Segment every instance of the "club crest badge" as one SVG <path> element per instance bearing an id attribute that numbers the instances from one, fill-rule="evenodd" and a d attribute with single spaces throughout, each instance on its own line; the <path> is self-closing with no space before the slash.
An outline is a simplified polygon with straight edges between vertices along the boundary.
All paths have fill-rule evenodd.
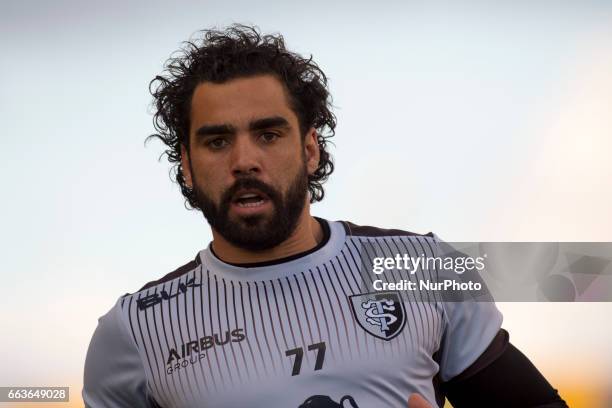
<path id="1" fill-rule="evenodd" d="M 406 315 L 404 305 L 397 292 L 373 292 L 370 293 L 354 295 L 349 297 L 353 313 L 359 325 L 370 334 L 378 338 L 389 341 L 401 333 L 406 323 Z"/>

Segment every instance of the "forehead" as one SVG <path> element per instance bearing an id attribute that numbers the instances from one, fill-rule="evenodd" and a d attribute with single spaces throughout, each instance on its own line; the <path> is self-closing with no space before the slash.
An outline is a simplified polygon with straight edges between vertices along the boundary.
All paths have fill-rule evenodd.
<path id="1" fill-rule="evenodd" d="M 195 89 L 192 97 L 191 108 L 191 126 L 192 130 L 206 124 L 231 124 L 237 127 L 246 127 L 251 120 L 264 117 L 281 116 L 292 122 L 298 120 L 289 105 L 288 99 L 284 88 L 280 81 L 271 75 L 262 75 L 253 77 L 235 79 L 219 84 L 208 82 L 201 83 Z"/>

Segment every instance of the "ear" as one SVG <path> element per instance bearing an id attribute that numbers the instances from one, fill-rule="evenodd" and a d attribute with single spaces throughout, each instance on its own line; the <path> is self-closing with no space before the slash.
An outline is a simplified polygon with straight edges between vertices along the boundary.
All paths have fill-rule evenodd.
<path id="1" fill-rule="evenodd" d="M 320 155 L 316 129 L 310 128 L 305 136 L 304 143 L 304 152 L 307 166 L 308 174 L 311 175 L 315 172 L 319 165 Z"/>
<path id="2" fill-rule="evenodd" d="M 181 144 L 181 165 L 182 171 L 187 187 L 191 189 L 193 187 L 190 162 L 188 150 L 186 148 L 184 144 Z"/>

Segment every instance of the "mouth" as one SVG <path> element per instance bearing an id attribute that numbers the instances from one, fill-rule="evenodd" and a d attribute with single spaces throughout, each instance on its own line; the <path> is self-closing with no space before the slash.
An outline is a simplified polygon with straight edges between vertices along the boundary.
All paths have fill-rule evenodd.
<path id="1" fill-rule="evenodd" d="M 248 189 L 246 190 L 240 190 L 233 196 L 232 203 L 239 208 L 255 208 L 264 206 L 270 200 L 268 196 L 260 191 L 255 189 Z"/>

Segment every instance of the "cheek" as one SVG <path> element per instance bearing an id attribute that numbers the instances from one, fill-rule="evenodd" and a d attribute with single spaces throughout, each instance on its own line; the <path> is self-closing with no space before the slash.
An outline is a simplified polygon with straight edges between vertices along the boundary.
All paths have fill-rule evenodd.
<path id="1" fill-rule="evenodd" d="M 280 174 L 282 178 L 281 179 L 282 184 L 285 191 L 294 183 L 299 174 L 303 171 L 305 171 L 306 165 L 304 157 L 300 156 L 297 157 L 293 156 L 285 162 L 283 169 L 279 170 L 278 174 Z"/>
<path id="2" fill-rule="evenodd" d="M 198 189 L 217 202 L 224 190 L 223 184 L 219 172 L 209 170 L 215 167 L 212 167 L 208 164 L 202 163 L 192 163 L 193 169 L 192 178 Z"/>

